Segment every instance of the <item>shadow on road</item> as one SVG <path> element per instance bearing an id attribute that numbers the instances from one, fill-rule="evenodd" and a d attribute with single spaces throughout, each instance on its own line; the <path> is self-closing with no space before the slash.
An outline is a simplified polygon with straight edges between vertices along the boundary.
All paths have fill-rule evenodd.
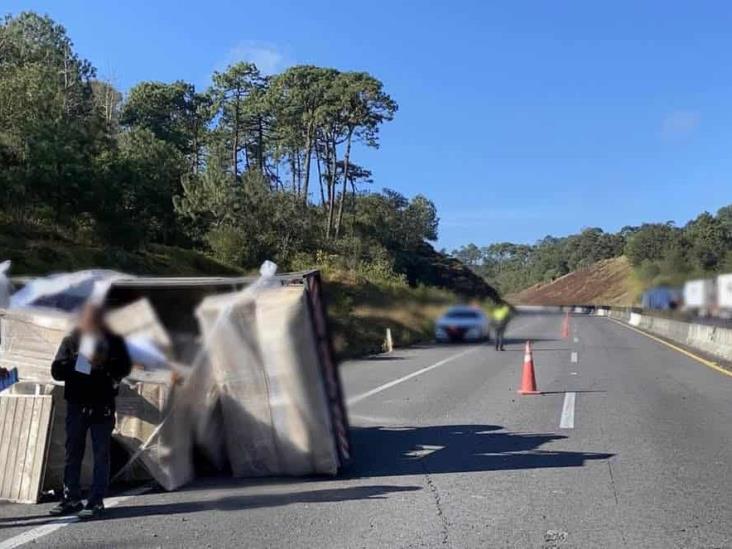
<path id="1" fill-rule="evenodd" d="M 566 394 L 567 392 L 580 393 L 599 393 L 603 394 L 608 392 L 606 390 L 594 389 L 577 389 L 569 388 L 564 390 L 544 391 L 539 392 L 542 395 L 549 395 Z"/>
<path id="2" fill-rule="evenodd" d="M 170 515 L 210 511 L 230 511 L 276 507 L 300 503 L 327 503 L 360 500 L 384 499 L 389 493 L 418 491 L 422 488 L 418 486 L 374 485 L 366 486 L 268 494 L 252 494 L 228 496 L 215 499 L 198 499 L 194 501 L 186 501 L 145 505 L 135 505 L 111 508 L 105 512 L 104 520 L 130 518 L 155 515 Z M 43 514 L 20 518 L 0 518 L 0 529 L 5 528 L 28 526 L 35 527 L 44 524 L 59 522 Z M 219 489 L 224 488 L 237 489 L 241 482 L 228 479 L 223 482 L 220 478 L 217 484 Z M 181 493 L 189 492 L 184 489 Z"/>
<path id="3" fill-rule="evenodd" d="M 602 460 L 610 458 L 614 454 L 548 450 L 540 450 L 541 446 L 552 441 L 567 438 L 563 435 L 549 434 L 527 434 L 507 432 L 494 425 L 449 425 L 445 426 L 390 428 L 385 427 L 355 428 L 351 431 L 356 459 L 345 475 L 352 478 L 378 476 L 410 475 L 428 472 L 432 474 L 565 467 L 581 467 L 589 460 Z"/>
<path id="4" fill-rule="evenodd" d="M 530 337 L 526 337 L 522 338 L 516 337 L 504 337 L 504 345 L 517 344 L 522 346 L 522 350 L 527 340 L 532 342 L 532 344 L 539 342 L 546 342 L 561 341 L 561 338 Z"/>
<path id="5" fill-rule="evenodd" d="M 447 425 L 426 427 L 391 427 L 353 428 L 351 436 L 354 448 L 355 461 L 338 479 L 391 476 L 567 467 L 582 467 L 589 460 L 606 460 L 614 454 L 548 450 L 539 449 L 546 443 L 567 438 L 563 435 L 511 433 L 496 425 Z M 181 491 L 179 497 L 194 496 L 194 500 L 117 507 L 107 510 L 105 520 L 157 515 L 170 515 L 211 511 L 229 511 L 277 507 L 300 503 L 308 504 L 381 499 L 392 493 L 418 491 L 421 486 L 375 485 L 300 491 L 289 488 L 275 488 L 279 484 L 292 481 L 280 479 L 242 479 L 238 480 L 217 478 L 200 481 Z M 56 522 L 45 514 L 11 518 L 0 518 L 0 528 L 32 527 Z M 231 495 L 214 499 L 205 494 L 213 489 L 235 491 L 253 485 L 273 487 L 282 493 L 247 494 Z"/>
<path id="6" fill-rule="evenodd" d="M 405 357 L 396 355 L 384 354 L 382 355 L 375 355 L 360 359 L 360 360 L 365 362 L 384 361 L 404 360 Z"/>

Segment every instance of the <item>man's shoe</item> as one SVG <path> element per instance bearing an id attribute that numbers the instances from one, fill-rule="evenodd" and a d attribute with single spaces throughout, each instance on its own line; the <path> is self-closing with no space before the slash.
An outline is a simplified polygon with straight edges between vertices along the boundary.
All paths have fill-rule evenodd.
<path id="1" fill-rule="evenodd" d="M 97 503 L 91 504 L 87 503 L 87 504 L 78 514 L 79 519 L 83 520 L 96 519 L 101 517 L 104 511 L 104 507 L 103 503 Z"/>
<path id="2" fill-rule="evenodd" d="M 52 508 L 48 513 L 52 516 L 61 516 L 79 513 L 84 507 L 81 501 L 75 501 L 63 500 Z"/>

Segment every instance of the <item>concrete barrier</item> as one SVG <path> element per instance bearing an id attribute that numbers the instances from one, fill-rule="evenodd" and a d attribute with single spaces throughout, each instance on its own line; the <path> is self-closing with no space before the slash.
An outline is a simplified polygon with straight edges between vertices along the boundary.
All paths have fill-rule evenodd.
<path id="1" fill-rule="evenodd" d="M 648 332 L 725 360 L 732 360 L 732 329 L 716 326 L 691 323 L 622 310 L 610 310 L 609 317 L 631 325 Z"/>
<path id="2" fill-rule="evenodd" d="M 697 348 L 704 351 L 727 360 L 732 360 L 732 330 L 715 326 L 690 324 L 687 336 L 687 344 L 692 347 Z"/>

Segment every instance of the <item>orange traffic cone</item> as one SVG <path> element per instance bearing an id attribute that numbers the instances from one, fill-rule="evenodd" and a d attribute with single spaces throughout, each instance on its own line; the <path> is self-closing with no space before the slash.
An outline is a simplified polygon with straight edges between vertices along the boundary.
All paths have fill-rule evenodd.
<path id="1" fill-rule="evenodd" d="M 567 312 L 564 319 L 562 329 L 562 338 L 566 338 L 565 339 L 569 337 L 569 324 L 570 320 L 569 316 L 569 312 Z"/>
<path id="2" fill-rule="evenodd" d="M 536 388 L 536 383 L 534 370 L 533 357 L 530 340 L 526 342 L 526 343 L 523 367 L 521 387 L 518 391 L 519 394 L 526 395 L 541 394 Z"/>

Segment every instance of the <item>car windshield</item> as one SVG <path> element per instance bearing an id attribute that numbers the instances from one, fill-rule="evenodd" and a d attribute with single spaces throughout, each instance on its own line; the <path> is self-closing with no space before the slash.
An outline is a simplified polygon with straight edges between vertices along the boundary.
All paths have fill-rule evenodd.
<path id="1" fill-rule="evenodd" d="M 467 310 L 456 310 L 452 311 L 448 311 L 445 316 L 451 319 L 477 319 L 481 316 L 477 311 Z"/>

